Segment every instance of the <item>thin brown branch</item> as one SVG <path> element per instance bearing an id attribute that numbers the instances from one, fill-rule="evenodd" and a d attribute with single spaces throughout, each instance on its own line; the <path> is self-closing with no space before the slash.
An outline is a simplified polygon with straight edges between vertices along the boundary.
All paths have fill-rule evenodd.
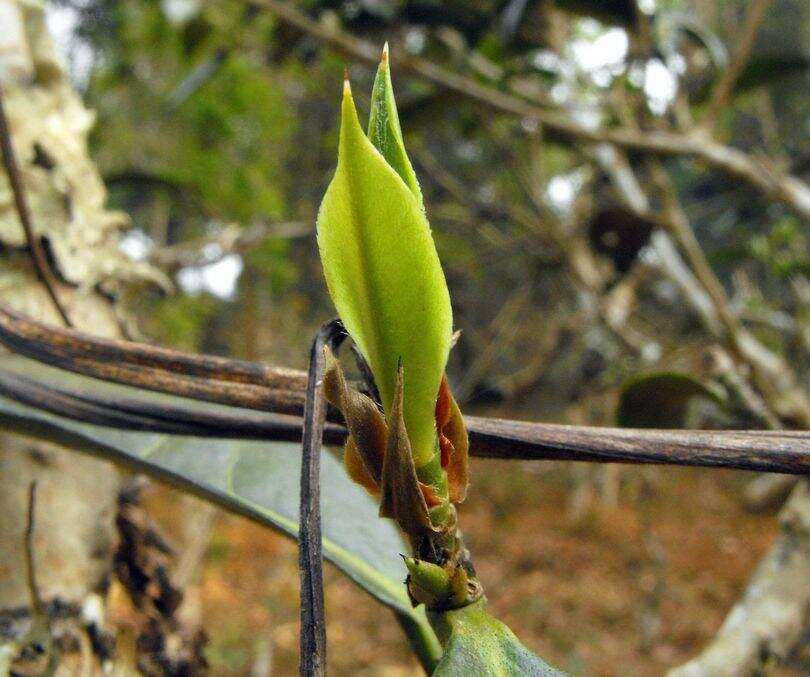
<path id="1" fill-rule="evenodd" d="M 786 431 L 664 431 L 590 427 L 466 417 L 472 455 L 480 457 L 532 460 L 550 460 L 719 467 L 802 475 L 810 474 L 810 432 Z M 115 397 L 52 387 L 9 371 L 0 370 L 0 394 L 27 405 L 72 419 L 115 428 L 207 437 L 297 441 L 302 436 L 302 419 L 294 417 L 235 410 L 205 410 L 180 404 L 158 404 L 136 397 Z M 325 424 L 324 438 L 327 443 L 340 444 L 345 441 L 346 429 L 334 422 Z"/>
<path id="2" fill-rule="evenodd" d="M 10 129 L 5 111 L 3 91 L 0 86 L 0 147 L 3 163 L 11 188 L 18 217 L 22 226 L 35 270 L 54 306 L 65 325 L 71 327 L 71 322 L 57 295 L 54 277 L 39 239 L 35 236 L 22 180 L 11 140 Z"/>
<path id="3" fill-rule="evenodd" d="M 557 135 L 581 143 L 610 143 L 626 149 L 659 156 L 694 157 L 703 163 L 732 177 L 746 182 L 772 199 L 783 202 L 803 217 L 810 218 L 810 187 L 797 178 L 763 166 L 742 151 L 716 142 L 704 133 L 681 134 L 662 131 L 641 131 L 625 128 L 590 128 L 575 122 L 567 114 L 538 106 L 519 97 L 447 70 L 427 60 L 416 57 L 405 56 L 397 59 L 397 65 L 403 70 L 491 109 L 535 120 Z M 277 0 L 249 0 L 255 5 L 269 11 L 281 20 L 353 58 L 375 65 L 379 58 L 379 49 L 349 34 L 313 20 L 288 3 Z"/>
<path id="4" fill-rule="evenodd" d="M 747 63 L 758 32 L 766 13 L 774 0 L 752 0 L 748 6 L 742 27 L 739 31 L 735 31 L 736 43 L 736 49 L 730 62 L 719 77 L 713 89 L 701 122 L 701 126 L 708 131 L 712 129 L 719 113 L 727 104 L 736 83 Z"/>
<path id="5" fill-rule="evenodd" d="M 40 594 L 36 578 L 36 569 L 34 539 L 36 520 L 35 512 L 36 504 L 36 494 L 37 484 L 35 480 L 29 484 L 26 528 L 24 538 L 24 549 L 26 560 L 25 570 L 30 603 L 33 616 L 41 616 L 45 614 L 44 607 Z"/>
<path id="6" fill-rule="evenodd" d="M 135 431 L 217 438 L 267 440 L 300 442 L 302 425 L 300 417 L 269 412 L 263 413 L 233 408 L 202 409 L 198 406 L 155 401 L 142 397 L 121 397 L 108 394 L 96 395 L 90 391 L 67 388 L 57 388 L 37 380 L 30 379 L 14 371 L 0 369 L 0 393 L 20 403 L 47 412 L 75 420 L 102 426 Z M 328 444 L 341 444 L 345 439 L 345 429 L 337 423 L 326 423 L 324 438 Z"/>
<path id="7" fill-rule="evenodd" d="M 639 463 L 717 467 L 732 467 L 752 470 L 769 467 L 771 471 L 802 475 L 810 474 L 810 433 L 775 431 L 705 431 L 651 430 L 560 425 L 467 417 L 465 421 L 470 432 L 471 452 L 473 456 L 518 459 L 550 459 L 613 463 Z"/>
<path id="8" fill-rule="evenodd" d="M 576 460 L 596 462 L 653 463 L 725 467 L 795 474 L 810 474 L 810 432 L 738 432 L 656 431 L 582 427 L 473 418 L 468 419 L 473 455 L 506 458 Z M 172 352 L 179 363 L 198 369 L 212 359 L 217 364 L 210 377 L 190 376 L 146 366 L 126 366 L 130 351 L 143 363 L 153 354 L 158 361 L 166 358 L 165 350 L 130 342 L 99 339 L 69 330 L 49 329 L 0 307 L 0 342 L 14 350 L 65 369 L 133 386 L 189 398 L 275 413 L 302 415 L 306 385 L 299 372 L 237 361 L 232 361 L 237 373 L 229 373 L 230 360 Z M 269 439 L 287 439 L 294 434 L 292 420 L 245 418 L 244 413 L 224 414 L 192 411 L 179 406 L 137 402 L 122 397 L 120 407 L 106 396 L 42 389 L 42 384 L 34 384 L 40 388 L 26 393 L 30 405 L 81 420 L 93 416 L 91 422 L 118 427 L 213 436 L 260 437 L 266 429 Z M 116 367 L 76 356 L 60 357 L 58 349 L 67 336 L 77 338 L 91 355 L 115 348 L 122 364 Z M 282 390 L 233 381 L 249 373 L 261 373 L 262 368 L 275 375 Z M 21 381 L 18 374 L 0 381 L 0 389 L 17 400 Z M 48 405 L 38 404 L 36 398 L 58 396 Z M 39 329 L 34 339 L 25 332 L 33 327 Z M 341 422 L 334 411 L 329 420 Z M 327 428 L 327 433 L 340 434 Z"/>
<path id="9" fill-rule="evenodd" d="M 48 364 L 88 376 L 154 391 L 180 395 L 189 398 L 266 411 L 300 414 L 306 382 L 306 375 L 300 371 L 205 355 L 194 355 L 132 342 L 98 338 L 74 330 L 51 327 L 21 315 L 4 306 L 0 306 L 0 341 L 12 350 Z"/>

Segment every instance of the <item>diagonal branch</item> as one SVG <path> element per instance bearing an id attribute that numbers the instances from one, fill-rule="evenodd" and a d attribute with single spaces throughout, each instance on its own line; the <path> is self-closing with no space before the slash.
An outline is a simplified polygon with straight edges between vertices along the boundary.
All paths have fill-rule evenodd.
<path id="1" fill-rule="evenodd" d="M 774 0 L 753 0 L 749 5 L 741 29 L 736 37 L 737 43 L 737 48 L 731 61 L 723 71 L 711 93 L 711 97 L 700 125 L 709 132 L 714 125 L 718 114 L 727 103 L 737 81 L 747 63 L 759 29 L 767 11 Z"/>
<path id="2" fill-rule="evenodd" d="M 71 328 L 72 324 L 56 293 L 54 277 L 40 242 L 34 234 L 28 204 L 26 199 L 22 180 L 11 140 L 10 130 L 4 107 L 2 88 L 0 88 L 0 148 L 3 163 L 11 188 L 17 213 L 25 234 L 26 241 L 30 251 L 35 270 L 60 317 L 66 326 Z"/>
<path id="3" fill-rule="evenodd" d="M 748 183 L 772 199 L 783 202 L 804 218 L 810 218 L 810 187 L 798 178 L 781 172 L 772 167 L 764 167 L 744 152 L 717 142 L 701 131 L 690 134 L 680 134 L 661 131 L 641 131 L 629 128 L 591 128 L 575 122 L 566 114 L 538 106 L 524 99 L 478 81 L 449 71 L 425 59 L 414 57 L 405 57 L 397 61 L 403 70 L 491 109 L 535 120 L 559 136 L 583 143 L 610 143 L 626 149 L 658 156 L 693 157 L 708 166 Z M 356 59 L 375 65 L 379 58 L 378 49 L 352 35 L 313 20 L 287 2 L 276 0 L 250 0 L 253 4 L 270 12 L 278 18 L 326 44 Z"/>
<path id="4" fill-rule="evenodd" d="M 154 391 L 174 394 L 194 399 L 266 411 L 300 414 L 307 376 L 300 371 L 207 355 L 194 355 L 138 343 L 98 338 L 73 330 L 50 327 L 0 305 L 0 341 L 12 350 L 42 362 L 88 376 Z"/>
<path id="5" fill-rule="evenodd" d="M 180 268 L 210 265 L 232 254 L 243 254 L 268 239 L 291 239 L 311 235 L 313 231 L 312 225 L 302 222 L 293 221 L 280 223 L 257 223 L 244 227 L 229 223 L 220 233 L 213 236 L 197 238 L 157 249 L 149 255 L 149 259 L 153 264 L 165 269 L 174 270 Z"/>

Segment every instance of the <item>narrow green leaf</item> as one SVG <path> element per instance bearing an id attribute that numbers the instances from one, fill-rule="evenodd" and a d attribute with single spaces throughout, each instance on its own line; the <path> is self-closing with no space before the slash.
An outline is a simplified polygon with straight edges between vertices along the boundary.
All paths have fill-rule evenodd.
<path id="1" fill-rule="evenodd" d="M 126 431 L 83 423 L 42 411 L 0 396 L 0 426 L 30 436 L 34 436 L 125 465 L 270 527 L 293 539 L 298 535 L 298 484 L 301 451 L 299 444 L 211 439 Z M 328 453 L 322 455 L 322 519 L 324 556 L 364 590 L 397 613 L 419 653 L 436 656 L 440 650 L 424 613 L 411 607 L 403 581 L 407 572 L 398 554 L 408 549 L 392 522 L 378 519 L 376 502 L 347 476 L 339 459 Z M 16 356 L 0 358 L 0 366 L 5 370 L 77 392 L 108 395 L 111 401 L 129 396 L 197 407 L 201 412 L 231 408 L 152 393 L 73 374 Z"/>
<path id="2" fill-rule="evenodd" d="M 428 223 L 419 203 L 402 179 L 368 139 L 361 128 L 347 81 L 344 91 L 338 164 L 335 175 L 325 195 L 318 217 L 318 242 L 326 280 L 335 306 L 348 331 L 369 363 L 378 386 L 386 413 L 390 414 L 394 395 L 398 361 L 402 361 L 405 376 L 404 417 L 416 465 L 421 467 L 433 457 L 437 445 L 434 408 L 452 337 L 452 316 L 449 294 Z"/>
<path id="3" fill-rule="evenodd" d="M 423 199 L 418 181 L 406 151 L 395 100 L 391 78 L 388 47 L 386 42 L 376 75 L 372 91 L 368 130 L 368 138 L 390 165 L 400 176 L 416 198 L 420 206 L 423 207 Z"/>
<path id="4" fill-rule="evenodd" d="M 445 649 L 444 655 L 433 673 L 433 677 L 465 677 L 469 675 L 486 675 L 494 677 L 561 677 L 565 674 L 549 665 L 525 647 L 505 624 L 488 614 L 484 599 L 462 608 L 438 614 L 431 614 L 431 621 Z"/>

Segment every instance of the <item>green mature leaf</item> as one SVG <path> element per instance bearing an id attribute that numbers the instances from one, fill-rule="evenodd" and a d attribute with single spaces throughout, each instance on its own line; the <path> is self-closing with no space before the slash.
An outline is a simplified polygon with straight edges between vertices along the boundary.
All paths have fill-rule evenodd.
<path id="1" fill-rule="evenodd" d="M 445 648 L 445 653 L 433 673 L 433 677 L 465 677 L 469 675 L 486 675 L 496 677 L 563 676 L 562 672 L 550 666 L 524 646 L 506 625 L 489 615 L 484 599 L 465 607 L 433 616 L 431 620 Z"/>
<path id="2" fill-rule="evenodd" d="M 404 142 L 395 100 L 391 78 L 387 42 L 376 75 L 372 91 L 368 130 L 368 138 L 390 165 L 400 176 L 416 198 L 420 206 L 424 205 L 418 181 L 404 146 Z"/>
<path id="3" fill-rule="evenodd" d="M 361 129 L 349 87 L 345 83 L 337 170 L 323 200 L 318 217 L 318 241 L 325 275 L 332 299 L 344 324 L 371 367 L 387 414 L 391 412 L 398 364 L 401 358 L 405 374 L 404 417 L 416 464 L 422 466 L 433 456 L 436 445 L 434 409 L 440 382 L 447 360 L 452 336 L 452 315 L 449 294 L 428 223 L 419 203 L 402 179 L 377 150 Z"/>
<path id="4" fill-rule="evenodd" d="M 296 444 L 210 439 L 118 430 L 79 422 L 42 411 L 0 396 L 0 425 L 30 436 L 34 436 L 126 465 L 272 528 L 292 538 L 298 534 L 300 446 Z M 412 609 L 403 581 L 407 572 L 398 554 L 408 549 L 392 522 L 378 519 L 376 504 L 366 492 L 348 478 L 339 459 L 326 452 L 322 458 L 321 476 L 323 555 L 357 584 L 399 615 L 417 649 L 427 655 L 437 656 L 439 648 L 423 612 Z M 68 373 L 13 355 L 0 360 L 0 367 L 52 385 L 120 399 L 137 395 L 139 399 L 149 398 L 156 402 L 179 403 L 204 411 L 229 408 L 130 388 Z"/>
<path id="5" fill-rule="evenodd" d="M 770 85 L 783 79 L 806 74 L 810 68 L 810 57 L 802 53 L 768 54 L 755 55 L 750 58 L 735 84 L 734 93 L 740 94 L 765 85 Z"/>
<path id="6" fill-rule="evenodd" d="M 719 406 L 724 403 L 721 393 L 687 374 L 671 373 L 645 374 L 629 380 L 623 385 L 617 409 L 617 424 L 623 427 L 640 428 L 675 428 L 692 427 L 686 425 L 691 406 L 700 401 L 709 402 Z"/>

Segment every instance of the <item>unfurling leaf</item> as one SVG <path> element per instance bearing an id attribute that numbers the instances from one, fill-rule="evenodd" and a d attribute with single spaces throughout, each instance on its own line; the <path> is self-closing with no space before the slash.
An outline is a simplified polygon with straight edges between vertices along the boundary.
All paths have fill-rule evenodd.
<path id="1" fill-rule="evenodd" d="M 422 195 L 418 181 L 405 149 L 392 85 L 388 55 L 388 46 L 386 42 L 376 75 L 372 91 L 368 130 L 368 138 L 390 165 L 400 176 L 416 198 L 420 206 L 423 206 Z"/>
<path id="2" fill-rule="evenodd" d="M 342 321 L 371 368 L 389 421 L 394 399 L 397 371 L 400 359 L 407 377 L 401 414 L 417 468 L 429 462 L 436 451 L 437 437 L 434 413 L 435 405 L 452 338 L 452 314 L 447 287 L 429 227 L 420 202 L 398 172 L 375 147 L 361 128 L 347 82 L 343 97 L 338 166 L 319 211 L 317 226 L 320 252 L 329 291 Z M 407 177 L 407 156 L 397 154 L 402 142 L 387 73 L 383 72 L 373 128 L 379 141 L 387 129 L 384 147 Z"/>

